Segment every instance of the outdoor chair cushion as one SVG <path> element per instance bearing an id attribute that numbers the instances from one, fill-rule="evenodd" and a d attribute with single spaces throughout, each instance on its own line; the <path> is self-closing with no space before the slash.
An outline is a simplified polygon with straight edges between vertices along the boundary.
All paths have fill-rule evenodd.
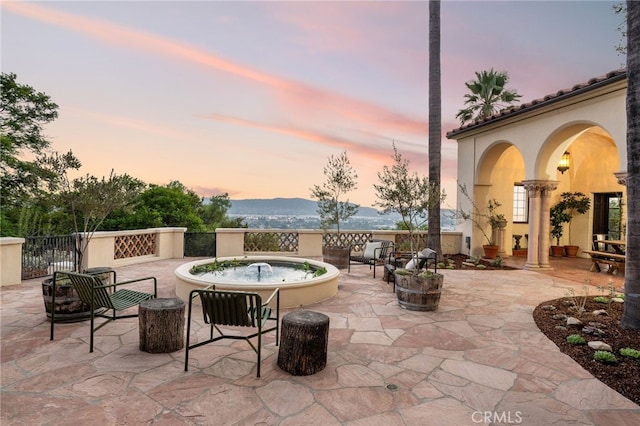
<path id="1" fill-rule="evenodd" d="M 405 265 L 404 269 L 410 270 L 414 270 L 417 269 L 417 266 L 419 262 L 417 259 L 413 258 Z"/>
<path id="2" fill-rule="evenodd" d="M 374 259 L 378 253 L 378 249 L 380 249 L 382 245 L 381 241 L 372 242 L 370 241 L 365 243 L 365 247 L 364 248 L 362 257 L 365 258 L 370 259 Z"/>
<path id="3" fill-rule="evenodd" d="M 405 265 L 405 269 L 412 270 L 419 269 L 423 268 L 427 259 L 431 258 L 435 258 L 434 255 L 436 253 L 433 249 L 426 248 L 418 253 L 417 258 L 413 258 Z"/>

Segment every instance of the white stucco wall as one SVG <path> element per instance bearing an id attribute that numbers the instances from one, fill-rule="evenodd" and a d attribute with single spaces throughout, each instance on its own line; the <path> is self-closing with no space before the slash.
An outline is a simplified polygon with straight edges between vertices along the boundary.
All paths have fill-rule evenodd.
<path id="1" fill-rule="evenodd" d="M 472 127 L 453 136 L 458 142 L 458 183 L 466 186 L 479 208 L 484 208 L 488 199 L 494 198 L 503 203 L 501 212 L 509 219 L 506 242 L 510 253 L 513 234 L 526 234 L 527 224 L 513 224 L 510 219 L 512 215 L 513 184 L 523 180 L 558 181 L 558 186 L 552 195 L 551 202 L 552 206 L 563 191 L 579 191 L 589 195 L 595 192 L 624 192 L 625 187 L 618 183 L 614 173 L 626 171 L 626 80 L 618 80 L 571 97 L 498 120 L 489 124 Z M 575 219 L 572 224 L 572 243 L 585 248 L 590 247 L 592 212 Z M 472 254 L 481 254 L 482 234 L 469 222 L 464 222 L 458 228 L 463 234 L 472 236 Z M 565 149 L 571 153 L 572 167 L 563 175 L 555 169 Z M 466 211 L 471 210 L 471 205 L 458 190 L 458 204 Z"/>

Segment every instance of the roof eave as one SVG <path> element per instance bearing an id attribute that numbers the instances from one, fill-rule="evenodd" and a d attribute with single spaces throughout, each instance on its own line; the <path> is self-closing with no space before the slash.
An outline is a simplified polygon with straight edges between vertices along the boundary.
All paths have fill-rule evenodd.
<path id="1" fill-rule="evenodd" d="M 459 139 L 459 136 L 469 132 L 475 132 L 483 128 L 505 120 L 513 118 L 566 100 L 575 97 L 585 94 L 600 88 L 605 87 L 626 79 L 626 72 L 620 72 L 608 78 L 592 83 L 553 97 L 546 97 L 539 101 L 534 100 L 531 105 L 526 106 L 514 107 L 517 108 L 506 113 L 500 113 L 480 122 L 476 123 L 450 131 L 445 135 L 449 139 Z"/>

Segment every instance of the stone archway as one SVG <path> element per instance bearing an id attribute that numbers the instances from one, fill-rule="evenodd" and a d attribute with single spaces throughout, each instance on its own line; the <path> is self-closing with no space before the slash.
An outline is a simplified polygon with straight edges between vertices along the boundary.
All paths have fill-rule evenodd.
<path id="1" fill-rule="evenodd" d="M 527 268 L 547 268 L 550 242 L 549 227 L 549 209 L 554 197 L 566 189 L 590 194 L 596 191 L 623 192 L 624 188 L 615 178 L 626 174 L 626 75 L 624 70 L 618 70 L 574 86 L 568 90 L 561 90 L 519 106 L 502 111 L 491 117 L 466 125 L 447 133 L 447 137 L 458 141 L 458 184 L 473 190 L 474 200 L 466 201 L 459 190 L 457 203 L 464 209 L 474 203 L 481 207 L 489 197 L 506 200 L 505 187 L 508 181 L 503 174 L 502 156 L 508 146 L 514 145 L 523 160 L 524 177 L 522 181 L 529 195 L 529 210 Z M 573 158 L 573 167 L 563 175 L 557 171 L 557 164 L 566 149 Z M 467 222 L 457 227 L 474 247 L 480 247 L 477 234 Z M 590 238 L 589 232 L 583 232 L 576 244 L 584 245 Z M 580 221 L 591 222 L 591 216 L 585 215 Z M 582 223 L 582 229 L 589 229 Z"/>
<path id="2" fill-rule="evenodd" d="M 530 238 L 538 248 L 529 252 L 525 267 L 529 269 L 549 269 L 549 250 L 550 242 L 549 209 L 558 201 L 562 192 L 580 192 L 592 198 L 592 194 L 597 192 L 622 191 L 615 174 L 619 169 L 619 153 L 614 140 L 605 129 L 591 122 L 576 122 L 566 124 L 550 134 L 541 147 L 535 168 L 536 179 L 526 181 L 530 203 L 530 216 L 535 219 L 529 222 Z M 584 249 L 591 248 L 591 232 L 592 214 L 590 213 L 573 218 L 569 231 L 576 230 L 578 235 L 563 235 L 563 244 L 575 244 Z M 570 168 L 563 173 L 557 170 L 558 163 L 565 150 L 570 156 Z"/>
<path id="3" fill-rule="evenodd" d="M 519 150 L 513 143 L 506 141 L 497 141 L 485 150 L 478 163 L 473 190 L 474 203 L 484 214 L 484 209 L 490 200 L 494 199 L 501 203 L 499 210 L 507 219 L 507 227 L 496 241 L 500 247 L 498 253 L 502 257 L 509 256 L 512 252 L 512 234 L 526 234 L 526 224 L 513 224 L 513 214 L 514 185 L 522 181 L 525 175 L 525 165 L 523 157 Z M 482 253 L 482 244 L 483 236 L 481 231 L 474 228 L 472 254 L 478 255 Z M 488 223 L 486 232 L 490 232 Z"/>

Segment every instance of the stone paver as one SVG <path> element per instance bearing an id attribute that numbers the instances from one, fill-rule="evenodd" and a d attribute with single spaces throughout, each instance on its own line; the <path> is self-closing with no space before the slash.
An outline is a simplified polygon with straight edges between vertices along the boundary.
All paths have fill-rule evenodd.
<path id="1" fill-rule="evenodd" d="M 97 331 L 94 354 L 88 352 L 88 323 L 57 324 L 55 341 L 50 341 L 39 279 L 0 289 L 1 363 L 0 423 L 4 425 L 106 424 L 215 425 L 448 425 L 507 424 L 548 425 L 640 425 L 640 407 L 608 388 L 557 349 L 536 327 L 531 315 L 535 306 L 543 301 L 566 296 L 569 289 L 581 294 L 585 275 L 593 281 L 608 281 L 609 276 L 589 275 L 586 271 L 570 274 L 562 267 L 547 273 L 527 271 L 446 271 L 440 306 L 436 312 L 414 312 L 401 309 L 389 285 L 380 278 L 374 280 L 367 265 L 355 265 L 341 276 L 338 296 L 307 308 L 330 316 L 327 368 L 311 376 L 294 377 L 278 369 L 274 333 L 264 339 L 261 378 L 255 378 L 255 354 L 245 342 L 221 341 L 190 351 L 189 372 L 184 372 L 184 349 L 170 354 L 149 354 L 138 350 L 138 319 L 123 319 Z M 175 297 L 174 269 L 185 260 L 169 260 L 117 268 L 119 280 L 151 275 L 159 278 L 159 297 Z M 198 322 L 192 330 L 192 341 L 207 338 L 209 329 Z"/>

